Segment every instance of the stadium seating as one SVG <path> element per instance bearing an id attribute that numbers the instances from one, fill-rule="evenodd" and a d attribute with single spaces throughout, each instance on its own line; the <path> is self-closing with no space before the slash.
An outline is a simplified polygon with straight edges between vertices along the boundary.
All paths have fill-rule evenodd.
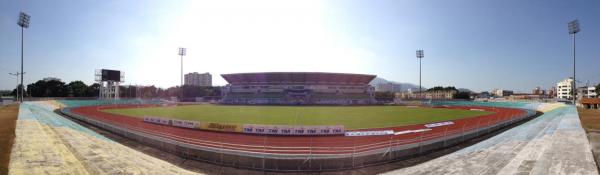
<path id="1" fill-rule="evenodd" d="M 269 73 L 253 73 L 225 74 L 221 76 L 229 82 L 224 91 L 224 97 L 221 103 L 228 104 L 322 104 L 326 105 L 367 104 L 375 103 L 372 94 L 374 89 L 368 83 L 376 76 L 372 75 L 354 74 L 332 73 L 296 72 L 271 72 Z"/>

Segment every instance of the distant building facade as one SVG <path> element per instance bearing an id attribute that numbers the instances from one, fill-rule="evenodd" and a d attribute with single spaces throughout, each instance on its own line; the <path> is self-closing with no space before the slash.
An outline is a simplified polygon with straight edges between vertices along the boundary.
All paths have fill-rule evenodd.
<path id="1" fill-rule="evenodd" d="M 496 89 L 492 92 L 494 96 L 501 97 L 507 97 L 513 94 L 514 92 L 511 90 L 504 90 L 500 89 Z"/>
<path id="2" fill-rule="evenodd" d="M 401 86 L 400 84 L 390 83 L 377 83 L 379 84 L 375 84 L 375 91 L 378 92 L 398 92 L 402 91 Z"/>
<path id="3" fill-rule="evenodd" d="M 577 88 L 577 95 L 578 99 L 589 98 L 596 98 L 598 94 L 597 93 L 595 87 L 591 86 L 583 86 L 585 87 L 581 87 Z"/>
<path id="4" fill-rule="evenodd" d="M 556 93 L 556 86 L 552 86 L 547 92 L 548 98 L 555 98 L 557 94 Z"/>
<path id="5" fill-rule="evenodd" d="M 184 85 L 201 86 L 212 86 L 212 76 L 209 72 L 201 74 L 194 72 L 192 73 L 185 74 L 184 81 Z"/>
<path id="6" fill-rule="evenodd" d="M 395 95 L 397 99 L 421 99 L 442 100 L 449 100 L 454 98 L 454 95 L 458 93 L 456 90 L 441 90 L 437 91 L 424 91 L 420 93 L 418 92 L 412 92 L 412 91 L 396 93 Z"/>
<path id="7" fill-rule="evenodd" d="M 536 87 L 536 88 L 532 90 L 532 94 L 535 95 L 546 95 L 547 91 L 546 93 L 546 90 L 541 89 L 540 87 Z"/>
<path id="8" fill-rule="evenodd" d="M 572 94 L 572 90 L 573 84 L 574 82 L 572 78 L 568 78 L 558 82 L 556 88 L 556 97 L 560 99 L 571 99 L 573 98 Z"/>
<path id="9" fill-rule="evenodd" d="M 579 101 L 581 106 L 587 109 L 600 109 L 600 98 L 583 98 Z"/>

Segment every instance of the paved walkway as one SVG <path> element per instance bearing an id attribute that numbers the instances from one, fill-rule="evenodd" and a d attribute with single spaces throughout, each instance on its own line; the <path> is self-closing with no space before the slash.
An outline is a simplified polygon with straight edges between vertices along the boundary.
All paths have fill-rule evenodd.
<path id="1" fill-rule="evenodd" d="M 56 107 L 50 103 L 40 102 L 27 102 L 21 104 L 16 129 L 16 138 L 13 146 L 9 168 L 9 174 L 125 174 L 193 174 L 192 172 L 182 169 L 166 162 L 147 155 L 112 141 L 52 112 Z"/>
<path id="2" fill-rule="evenodd" d="M 543 115 L 519 126 L 476 144 L 448 155 L 414 166 L 392 171 L 386 174 L 513 174 L 599 174 L 591 152 L 591 147 L 584 131 L 581 126 L 576 109 L 572 106 L 542 105 L 536 106 L 538 110 L 546 111 Z"/>

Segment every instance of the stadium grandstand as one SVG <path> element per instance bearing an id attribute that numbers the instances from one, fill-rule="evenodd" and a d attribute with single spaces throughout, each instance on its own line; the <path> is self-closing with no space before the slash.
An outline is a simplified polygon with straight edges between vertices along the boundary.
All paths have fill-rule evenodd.
<path id="1" fill-rule="evenodd" d="M 229 83 L 223 89 L 223 98 L 222 103 L 227 104 L 263 104 L 286 105 L 358 105 L 371 104 L 375 103 L 373 92 L 374 92 L 374 87 L 368 84 L 377 76 L 364 74 L 332 73 L 313 72 L 264 72 L 260 73 L 247 73 L 225 74 L 220 75 Z"/>

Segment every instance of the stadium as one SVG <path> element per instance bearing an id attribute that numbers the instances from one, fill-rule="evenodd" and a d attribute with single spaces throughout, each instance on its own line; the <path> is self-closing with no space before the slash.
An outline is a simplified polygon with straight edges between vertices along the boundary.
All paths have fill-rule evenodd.
<path id="1" fill-rule="evenodd" d="M 377 76 L 374 75 L 335 73 L 301 72 L 266 72 L 264 73 L 253 73 L 223 74 L 222 77 L 229 83 L 223 90 L 224 95 L 223 103 L 228 104 L 267 104 L 290 105 L 316 104 L 327 105 L 356 105 L 373 104 L 375 101 L 373 96 L 374 88 L 368 84 Z"/>
<path id="2" fill-rule="evenodd" d="M 201 161 L 231 167 L 265 171 L 288 172 L 327 171 L 351 169 L 383 164 L 422 155 L 473 139 L 532 117 L 537 113 L 533 110 L 496 106 L 474 106 L 466 104 L 453 104 L 448 102 L 417 106 L 375 105 L 372 87 L 367 84 L 376 76 L 372 75 L 332 73 L 241 73 L 221 75 L 229 83 L 225 88 L 221 104 L 175 105 L 156 100 L 152 101 L 137 100 L 97 101 L 86 103 L 79 101 L 62 101 L 64 107 L 59 111 L 64 115 L 93 125 L 116 134 L 165 151 L 186 159 Z"/>

